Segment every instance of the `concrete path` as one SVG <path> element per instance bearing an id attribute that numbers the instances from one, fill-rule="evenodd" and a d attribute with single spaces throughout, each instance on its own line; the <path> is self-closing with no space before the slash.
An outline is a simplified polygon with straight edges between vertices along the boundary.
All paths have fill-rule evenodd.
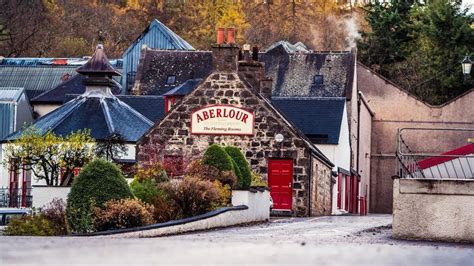
<path id="1" fill-rule="evenodd" d="M 242 227 L 227 228 L 213 231 L 166 237 L 142 239 L 59 237 L 0 237 L 0 265 L 30 264 L 39 265 L 88 265 L 93 264 L 124 265 L 248 265 L 428 265 L 473 265 L 474 245 L 448 244 L 425 242 L 398 241 L 390 238 L 391 215 L 373 215 L 368 217 L 349 216 L 305 218 L 274 219 L 271 223 Z"/>

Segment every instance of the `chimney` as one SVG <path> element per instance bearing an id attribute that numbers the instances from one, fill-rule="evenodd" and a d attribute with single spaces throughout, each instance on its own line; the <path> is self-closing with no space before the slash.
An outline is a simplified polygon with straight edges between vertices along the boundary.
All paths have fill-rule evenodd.
<path id="1" fill-rule="evenodd" d="M 250 49 L 251 47 L 248 43 L 243 46 L 243 60 L 239 61 L 238 67 L 238 71 L 241 77 L 243 77 L 252 87 L 258 91 L 260 90 L 260 80 L 265 78 L 264 68 L 264 64 L 258 61 L 258 55 L 256 58 L 257 60 L 254 60 L 255 56 L 250 54 Z"/>
<path id="2" fill-rule="evenodd" d="M 217 43 L 211 47 L 213 63 L 214 71 L 235 72 L 237 71 L 237 64 L 238 60 L 239 48 L 237 44 L 235 44 L 235 29 L 231 28 L 227 28 L 227 41 L 228 42 L 224 43 L 223 38 L 225 36 L 223 28 L 218 28 L 217 33 Z"/>
<path id="3" fill-rule="evenodd" d="M 272 83 L 273 83 L 272 79 L 267 77 L 268 78 L 261 79 L 259 82 L 259 90 L 260 94 L 267 98 L 267 99 L 271 100 L 272 94 Z"/>

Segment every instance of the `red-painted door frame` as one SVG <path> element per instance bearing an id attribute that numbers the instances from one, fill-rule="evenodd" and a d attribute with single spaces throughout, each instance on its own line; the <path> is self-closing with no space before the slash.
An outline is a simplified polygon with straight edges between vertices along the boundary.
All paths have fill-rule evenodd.
<path id="1" fill-rule="evenodd" d="M 338 174 L 338 178 L 337 195 L 337 208 L 340 209 L 342 208 L 342 182 L 343 178 L 342 177 L 342 173 L 340 173 Z"/>
<path id="2" fill-rule="evenodd" d="M 344 197 L 345 198 L 344 207 L 345 210 L 350 212 L 350 180 L 349 176 L 346 175 L 344 179 L 345 186 Z"/>
<path id="3" fill-rule="evenodd" d="M 268 181 L 270 189 L 270 194 L 272 198 L 273 202 L 273 209 L 278 210 L 292 210 L 292 201 L 293 193 L 292 189 L 293 175 L 293 159 L 268 159 Z"/>

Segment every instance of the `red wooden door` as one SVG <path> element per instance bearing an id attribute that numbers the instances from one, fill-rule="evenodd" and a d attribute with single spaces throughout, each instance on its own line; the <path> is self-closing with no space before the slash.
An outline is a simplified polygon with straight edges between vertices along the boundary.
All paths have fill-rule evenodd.
<path id="1" fill-rule="evenodd" d="M 268 179 L 270 188 L 270 192 L 273 202 L 273 209 L 278 210 L 292 210 L 292 191 L 293 169 L 293 160 L 279 160 L 275 159 L 273 160 L 270 159 L 268 163 L 268 171 L 269 175 Z"/>

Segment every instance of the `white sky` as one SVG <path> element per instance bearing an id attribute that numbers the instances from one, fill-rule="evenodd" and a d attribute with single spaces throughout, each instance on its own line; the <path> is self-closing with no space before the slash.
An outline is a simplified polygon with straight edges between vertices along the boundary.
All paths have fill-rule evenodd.
<path id="1" fill-rule="evenodd" d="M 465 6 L 470 5 L 470 8 L 471 12 L 474 11 L 474 0 L 463 0 L 463 3 Z"/>

